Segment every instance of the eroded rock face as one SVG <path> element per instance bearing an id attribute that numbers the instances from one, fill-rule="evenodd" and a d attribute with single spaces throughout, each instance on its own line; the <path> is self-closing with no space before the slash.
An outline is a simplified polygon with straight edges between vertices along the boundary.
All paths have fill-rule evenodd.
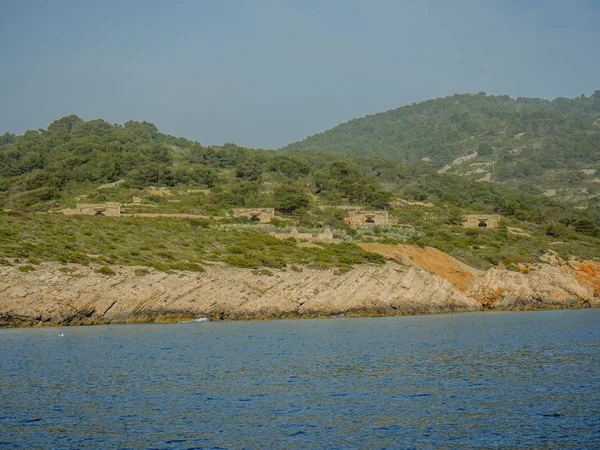
<path id="1" fill-rule="evenodd" d="M 455 288 L 446 280 L 417 267 L 406 268 L 390 262 L 382 266 L 361 266 L 342 275 L 335 275 L 332 270 L 275 271 L 272 276 L 258 275 L 251 270 L 226 267 L 221 265 L 208 266 L 205 273 L 184 272 L 176 274 L 168 274 L 152 270 L 147 275 L 137 276 L 133 267 L 119 268 L 115 276 L 105 276 L 95 272 L 93 267 L 69 265 L 70 274 L 60 271 L 57 263 L 43 263 L 33 272 L 23 273 L 12 267 L 0 267 L 0 325 L 79 324 L 172 320 L 205 316 L 216 319 L 228 319 L 327 316 L 340 314 L 383 315 L 480 310 L 481 305 Z"/>
<path id="2" fill-rule="evenodd" d="M 128 322 L 174 321 L 205 316 L 214 319 L 238 319 L 350 315 L 385 315 L 475 311 L 485 309 L 543 309 L 600 307 L 600 263 L 564 261 L 550 256 L 546 263 L 524 267 L 522 272 L 512 272 L 501 266 L 484 272 L 473 269 L 437 250 L 410 246 L 394 246 L 378 244 L 365 244 L 363 248 L 380 253 L 394 261 L 381 266 L 363 265 L 339 276 L 332 270 L 273 271 L 271 276 L 247 269 L 232 268 L 219 264 L 207 266 L 204 273 L 185 272 L 170 274 L 152 270 L 147 275 L 139 275 L 134 267 L 116 268 L 117 275 L 106 276 L 96 272 L 94 267 L 77 265 L 60 266 L 56 263 L 42 263 L 33 272 L 22 273 L 17 267 L 0 267 L 0 326 L 39 325 L 65 325 Z"/>
<path id="3" fill-rule="evenodd" d="M 485 309 L 544 309 L 600 307 L 600 263 L 587 261 L 583 262 L 565 261 L 554 254 L 544 255 L 545 264 L 533 264 L 522 268 L 522 272 L 514 272 L 501 265 L 483 272 L 470 267 L 450 256 L 436 249 L 405 245 L 359 244 L 363 249 L 381 254 L 389 258 L 415 267 L 419 267 L 447 280 L 455 287 L 469 297 L 474 299 Z"/>
<path id="4" fill-rule="evenodd" d="M 579 263 L 569 263 L 554 260 L 552 264 L 534 265 L 530 266 L 522 273 L 509 271 L 503 267 L 490 269 L 480 278 L 474 281 L 465 292 L 469 296 L 475 298 L 484 308 L 495 309 L 538 309 L 600 307 L 600 299 L 598 290 L 600 279 L 600 265 L 591 262 Z M 596 268 L 591 272 L 590 267 Z"/>

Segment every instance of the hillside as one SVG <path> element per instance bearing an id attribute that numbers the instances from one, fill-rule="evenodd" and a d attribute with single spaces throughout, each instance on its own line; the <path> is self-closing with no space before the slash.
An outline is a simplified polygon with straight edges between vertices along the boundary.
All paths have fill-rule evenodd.
<path id="1" fill-rule="evenodd" d="M 512 186 L 477 182 L 451 174 L 440 173 L 422 161 L 409 166 L 395 159 L 298 150 L 272 151 L 245 148 L 232 144 L 209 146 L 160 133 L 152 123 L 127 122 L 122 125 L 70 116 L 55 121 L 46 128 L 17 135 L 5 133 L 0 139 L 0 258 L 16 258 L 33 267 L 42 261 L 93 262 L 108 265 L 143 265 L 162 270 L 201 270 L 204 263 L 221 263 L 258 270 L 262 268 L 284 270 L 298 264 L 345 271 L 356 265 L 382 261 L 358 249 L 355 244 L 378 242 L 399 244 L 410 243 L 437 248 L 481 270 L 502 263 L 516 271 L 520 263 L 535 262 L 551 249 L 564 258 L 594 259 L 600 248 L 600 210 L 595 203 L 584 210 Z M 90 216 L 63 216 L 60 211 L 73 208 L 78 203 L 99 203 L 120 202 L 121 217 L 100 219 Z M 372 228 L 352 228 L 347 221 L 351 209 L 385 210 L 389 216 L 388 224 Z M 233 217 L 233 208 L 274 208 L 276 216 L 267 227 L 249 223 L 247 219 Z M 309 248 L 290 235 L 293 226 L 301 233 L 318 234 L 328 227 L 337 242 Z M 462 226 L 466 214 L 499 214 L 501 227 L 493 229 L 467 229 Z M 271 234 L 291 237 L 284 242 Z"/>
<path id="2" fill-rule="evenodd" d="M 312 136 L 284 148 L 390 158 L 408 164 L 423 162 L 444 173 L 454 173 L 476 180 L 527 186 L 529 190 L 573 202 L 585 207 L 590 198 L 596 198 L 600 193 L 600 90 L 589 97 L 582 96 L 572 99 L 558 98 L 551 101 L 531 98 L 511 98 L 507 95 L 489 96 L 484 93 L 459 95 L 431 100 L 352 120 L 327 131 Z"/>

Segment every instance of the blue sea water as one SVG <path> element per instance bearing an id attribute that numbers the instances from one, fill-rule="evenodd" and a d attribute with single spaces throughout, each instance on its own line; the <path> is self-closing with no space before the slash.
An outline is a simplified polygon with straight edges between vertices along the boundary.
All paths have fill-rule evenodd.
<path id="1" fill-rule="evenodd" d="M 513 448 L 600 448 L 600 310 L 573 311 L 477 313 L 383 318 L 233 322 L 204 322 L 164 325 L 155 324 L 57 328 L 0 329 L 0 448 L 314 448 L 331 449 L 508 447 Z"/>

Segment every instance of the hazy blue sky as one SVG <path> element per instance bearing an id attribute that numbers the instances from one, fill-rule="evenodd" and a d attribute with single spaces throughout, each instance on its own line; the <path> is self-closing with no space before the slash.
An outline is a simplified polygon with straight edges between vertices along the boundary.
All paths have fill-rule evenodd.
<path id="1" fill-rule="evenodd" d="M 600 89 L 600 0 L 533 1 L 519 0 L 504 1 L 298 0 L 249 1 L 205 0 L 176 1 L 132 0 L 0 0 L 0 132 L 44 128 L 54 119 L 73 113 L 87 120 L 98 118 L 120 123 L 130 120 L 146 120 L 155 123 L 161 131 L 212 145 L 229 142 L 255 147 L 275 148 L 329 128 L 349 119 L 423 100 L 465 92 L 507 93 L 512 96 L 570 97 Z"/>

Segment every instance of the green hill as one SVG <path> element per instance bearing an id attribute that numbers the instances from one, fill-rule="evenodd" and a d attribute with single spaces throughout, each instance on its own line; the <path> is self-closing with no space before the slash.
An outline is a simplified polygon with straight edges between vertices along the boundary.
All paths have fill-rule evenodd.
<path id="1" fill-rule="evenodd" d="M 559 98 L 552 101 L 520 97 L 516 99 L 506 96 L 489 96 L 484 93 L 459 95 L 431 100 L 352 120 L 327 131 L 312 136 L 284 148 L 390 158 L 408 164 L 422 161 L 443 172 L 458 174 L 474 180 L 491 181 L 516 185 L 530 185 L 551 196 L 580 203 L 583 207 L 589 198 L 600 194 L 600 90 L 589 97 L 581 96 L 573 99 Z"/>
<path id="2" fill-rule="evenodd" d="M 540 195 L 527 184 L 514 186 L 477 182 L 451 174 L 439 173 L 430 163 L 416 160 L 409 165 L 395 158 L 321 152 L 292 149 L 277 151 L 244 148 L 233 144 L 210 146 L 160 133 L 151 122 L 111 124 L 100 119 L 87 122 L 74 115 L 57 120 L 46 128 L 18 135 L 6 133 L 0 137 L 0 256 L 45 260 L 74 261 L 93 257 L 110 264 L 146 264 L 175 270 L 204 260 L 278 268 L 294 263 L 344 267 L 354 261 L 369 261 L 370 255 L 361 256 L 352 245 L 292 252 L 277 239 L 261 235 L 265 230 L 231 217 L 232 207 L 274 207 L 279 217 L 271 225 L 289 230 L 293 224 L 303 232 L 314 233 L 328 225 L 339 239 L 349 244 L 360 242 L 409 242 L 433 246 L 478 267 L 488 267 L 502 261 L 507 265 L 537 259 L 550 249 L 565 257 L 594 258 L 600 248 L 600 209 L 595 199 L 589 199 L 586 210 Z M 373 230 L 353 230 L 346 224 L 344 207 L 349 204 L 369 209 L 387 209 L 393 225 Z M 124 220 L 69 217 L 53 214 L 78 203 L 98 203 L 121 202 Z M 474 213 L 500 214 L 504 219 L 501 228 L 484 230 L 462 228 L 462 215 Z M 192 214 L 206 218 L 167 218 L 163 220 L 133 217 L 138 213 Z"/>

